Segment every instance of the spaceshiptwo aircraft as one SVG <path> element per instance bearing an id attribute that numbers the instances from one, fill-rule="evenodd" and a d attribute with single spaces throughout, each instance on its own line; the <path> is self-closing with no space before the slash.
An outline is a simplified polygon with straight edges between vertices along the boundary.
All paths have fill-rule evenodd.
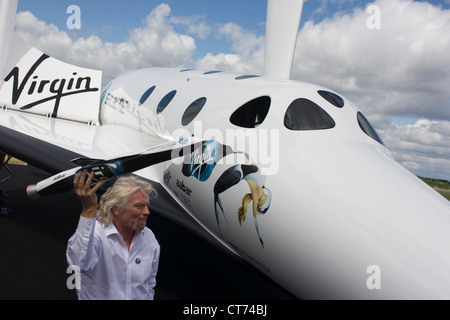
<path id="1" fill-rule="evenodd" d="M 0 149 L 56 175 L 27 189 L 29 197 L 69 191 L 73 177 L 82 167 L 95 172 L 96 180 L 110 179 L 123 174 L 133 174 L 152 182 L 160 192 L 150 208 L 176 222 L 176 214 L 184 213 L 190 219 L 183 223 L 190 231 L 201 230 L 214 240 L 216 245 L 241 258 L 297 297 L 310 299 L 450 299 L 450 205 L 446 200 L 395 161 L 365 117 L 352 102 L 336 92 L 318 85 L 289 80 L 303 5 L 301 0 L 268 0 L 265 69 L 261 76 L 206 70 L 151 68 L 134 71 L 121 75 L 101 90 L 101 71 L 90 70 L 63 63 L 28 45 L 13 32 L 17 0 L 0 0 L 0 64 L 1 70 L 0 109 Z"/>

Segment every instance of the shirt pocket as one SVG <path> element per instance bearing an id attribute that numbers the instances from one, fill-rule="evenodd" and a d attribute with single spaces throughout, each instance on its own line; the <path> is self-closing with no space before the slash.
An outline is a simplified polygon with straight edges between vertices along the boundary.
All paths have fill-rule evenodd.
<path id="1" fill-rule="evenodd" d="M 151 274 L 152 265 L 152 261 L 150 258 L 140 257 L 135 257 L 131 262 L 134 275 L 135 275 L 137 281 L 147 281 L 149 277 Z"/>

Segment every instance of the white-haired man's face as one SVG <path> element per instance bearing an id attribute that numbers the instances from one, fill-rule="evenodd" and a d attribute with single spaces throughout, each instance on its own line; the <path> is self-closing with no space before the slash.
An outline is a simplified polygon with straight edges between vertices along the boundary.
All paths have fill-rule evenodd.
<path id="1" fill-rule="evenodd" d="M 114 218 L 114 223 L 118 229 L 123 229 L 122 228 L 134 231 L 141 231 L 146 225 L 147 219 L 150 213 L 148 208 L 149 204 L 149 197 L 144 193 L 140 190 L 138 190 L 132 194 L 125 206 L 125 210 L 121 211 L 116 207 L 113 208 Z"/>

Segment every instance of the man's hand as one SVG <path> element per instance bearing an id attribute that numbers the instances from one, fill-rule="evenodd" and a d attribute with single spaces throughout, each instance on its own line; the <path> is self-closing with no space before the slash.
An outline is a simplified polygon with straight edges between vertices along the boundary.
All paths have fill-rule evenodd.
<path id="1" fill-rule="evenodd" d="M 75 178 L 73 183 L 75 191 L 82 204 L 82 216 L 88 219 L 96 218 L 97 208 L 98 207 L 97 200 L 96 192 L 106 181 L 101 181 L 91 188 L 91 184 L 94 176 L 94 172 L 91 172 L 86 180 L 87 170 L 82 170 L 84 171 L 78 173 Z"/>

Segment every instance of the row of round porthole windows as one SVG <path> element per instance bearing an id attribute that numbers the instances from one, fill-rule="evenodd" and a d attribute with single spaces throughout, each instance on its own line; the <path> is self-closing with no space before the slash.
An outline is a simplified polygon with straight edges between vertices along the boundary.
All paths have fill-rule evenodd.
<path id="1" fill-rule="evenodd" d="M 310 100 L 304 98 L 300 98 L 293 101 L 289 106 L 285 114 L 284 120 L 284 124 L 287 129 L 297 131 L 330 129 L 335 127 L 335 121 L 328 113 L 315 103 Z M 254 99 L 244 104 L 233 113 L 230 118 L 230 122 L 235 125 L 246 128 L 255 128 L 263 123 L 269 111 L 271 103 L 271 98 L 267 96 L 263 96 Z M 194 120 L 206 104 L 207 98 L 201 97 L 190 104 L 182 116 L 182 125 L 186 126 Z M 376 132 L 361 112 L 357 113 L 357 120 L 360 127 L 367 135 L 382 144 L 383 143 Z M 343 108 L 345 103 L 343 99 L 336 94 L 329 91 L 319 90 L 318 94 L 331 104 L 338 108 Z M 173 90 L 164 96 L 159 103 L 156 110 L 158 115 L 164 111 L 176 95 L 177 91 Z M 142 96 L 139 102 L 142 105 L 155 90 L 156 86 L 151 86 Z"/>
<path id="2" fill-rule="evenodd" d="M 198 99 L 191 103 L 185 111 L 182 117 L 182 125 L 185 126 L 192 122 L 195 118 L 200 112 L 203 108 L 206 103 L 207 99 L 204 97 Z M 156 110 L 157 114 L 162 113 L 174 98 L 178 90 L 173 90 L 165 95 L 158 104 Z M 144 104 L 156 88 L 156 86 L 153 86 L 147 90 L 142 96 L 139 101 L 140 105 Z"/>
<path id="3" fill-rule="evenodd" d="M 185 111 L 182 117 L 182 125 L 185 126 L 192 122 L 195 118 L 200 112 L 203 108 L 206 103 L 207 99 L 204 97 L 198 99 L 191 103 Z M 164 96 L 159 103 L 156 110 L 157 114 L 159 114 L 164 111 L 167 106 L 168 106 L 175 96 L 177 92 L 175 89 Z M 154 91 L 156 88 L 156 86 L 152 86 L 142 95 L 139 101 L 139 105 L 143 105 Z M 260 76 L 252 75 L 245 75 L 234 78 L 237 80 L 242 80 L 254 78 Z M 204 73 L 205 75 L 219 73 L 222 71 L 208 71 Z M 190 71 L 193 69 L 186 69 L 179 71 L 182 72 Z"/>
<path id="4" fill-rule="evenodd" d="M 297 99 L 289 106 L 285 119 L 285 125 L 288 129 L 295 130 L 308 130 L 332 128 L 335 124 L 333 119 L 321 108 L 311 101 L 306 99 Z M 230 122 L 235 125 L 246 128 L 252 128 L 256 127 L 262 123 L 267 115 L 271 104 L 271 100 L 269 96 L 264 96 L 251 100 L 236 110 L 230 118 Z M 184 126 L 190 123 L 197 116 L 204 106 L 207 99 L 203 97 L 196 100 L 186 109 L 181 121 Z M 321 90 L 317 92 L 325 99 L 338 108 L 344 107 L 344 100 L 335 94 L 328 91 Z M 173 90 L 164 96 L 159 103 L 156 110 L 157 114 L 163 112 L 176 95 L 177 91 Z M 141 105 L 145 103 L 157 86 L 152 86 L 143 94 L 139 102 Z"/>

